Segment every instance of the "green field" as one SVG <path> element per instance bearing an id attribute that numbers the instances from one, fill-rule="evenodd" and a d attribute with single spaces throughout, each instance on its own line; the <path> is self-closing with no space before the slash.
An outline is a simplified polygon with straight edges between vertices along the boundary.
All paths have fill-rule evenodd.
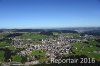
<path id="1" fill-rule="evenodd" d="M 45 62 L 47 59 L 45 56 L 46 54 L 46 52 L 39 50 L 35 50 L 37 51 L 32 51 L 31 56 L 35 56 L 40 62 L 41 63 Z"/>
<path id="2" fill-rule="evenodd" d="M 13 57 L 12 55 L 13 61 L 20 62 L 21 62 L 22 59 L 20 55 L 14 55 Z"/>
<path id="3" fill-rule="evenodd" d="M 6 34 L 0 33 L 0 38 L 3 38 L 8 35 Z"/>
<path id="4" fill-rule="evenodd" d="M 39 34 L 31 33 L 33 34 L 29 33 L 31 34 L 24 34 L 20 37 L 26 39 L 38 40 L 41 40 L 47 38 L 47 37 L 48 36 Z"/>
<path id="5" fill-rule="evenodd" d="M 73 50 L 72 48 L 73 52 L 75 52 L 76 55 L 82 55 L 82 54 L 87 56 L 91 58 L 95 58 L 96 60 L 100 60 L 100 54 L 96 53 L 93 52 L 96 51 L 100 51 L 100 48 L 99 48 L 94 45 L 81 43 L 75 43 L 77 44 L 73 44 Z"/>
<path id="6" fill-rule="evenodd" d="M 34 56 L 40 56 L 44 57 L 46 53 L 46 52 L 39 50 L 34 50 L 36 51 L 32 51 L 31 55 Z"/>
<path id="7" fill-rule="evenodd" d="M 0 47 L 3 47 L 10 46 L 8 43 L 4 42 L 0 42 Z"/>
<path id="8" fill-rule="evenodd" d="M 69 36 L 78 37 L 81 35 L 77 33 L 61 33 L 65 36 Z"/>
<path id="9" fill-rule="evenodd" d="M 0 62 L 4 62 L 4 54 L 5 52 L 4 51 L 0 51 Z"/>

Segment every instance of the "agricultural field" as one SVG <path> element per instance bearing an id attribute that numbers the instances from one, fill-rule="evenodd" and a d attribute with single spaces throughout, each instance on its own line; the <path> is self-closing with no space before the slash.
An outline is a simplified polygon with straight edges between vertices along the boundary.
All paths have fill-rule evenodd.
<path id="1" fill-rule="evenodd" d="M 91 42 L 87 43 L 89 44 L 83 43 L 79 43 L 73 44 L 73 49 L 72 49 L 76 56 L 77 55 L 85 55 L 90 58 L 95 58 L 95 59 L 100 61 L 100 53 L 97 51 L 100 51 L 100 48 L 95 46 L 99 44 L 100 46 L 100 44 L 94 41 Z"/>
<path id="2" fill-rule="evenodd" d="M 47 38 L 49 36 L 39 34 L 31 33 L 27 33 L 29 34 L 24 34 L 19 38 L 26 39 L 37 40 L 41 40 Z"/>

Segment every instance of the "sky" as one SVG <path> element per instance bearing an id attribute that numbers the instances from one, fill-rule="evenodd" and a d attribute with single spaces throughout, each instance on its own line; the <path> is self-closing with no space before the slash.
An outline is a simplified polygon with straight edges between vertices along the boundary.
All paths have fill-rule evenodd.
<path id="1" fill-rule="evenodd" d="M 100 27 L 100 0 L 0 0 L 0 28 L 53 28 L 57 27 L 55 28 L 64 27 Z"/>

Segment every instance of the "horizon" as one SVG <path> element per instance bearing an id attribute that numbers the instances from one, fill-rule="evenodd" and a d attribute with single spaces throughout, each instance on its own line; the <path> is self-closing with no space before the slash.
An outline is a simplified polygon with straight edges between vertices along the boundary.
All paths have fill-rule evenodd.
<path id="1" fill-rule="evenodd" d="M 40 29 L 57 28 L 62 28 L 77 27 L 75 28 L 80 27 L 100 27 L 100 0 L 0 0 L 0 29 L 7 29 L 5 28 L 12 29 L 24 29 L 22 28 L 27 29 L 28 27 L 28 29 L 32 28 L 30 29 L 38 29 L 36 28 Z"/>
<path id="2" fill-rule="evenodd" d="M 100 27 L 51 27 L 47 28 L 0 28 L 0 30 L 3 29 L 75 29 L 80 28 L 78 29 L 85 28 L 100 28 Z"/>

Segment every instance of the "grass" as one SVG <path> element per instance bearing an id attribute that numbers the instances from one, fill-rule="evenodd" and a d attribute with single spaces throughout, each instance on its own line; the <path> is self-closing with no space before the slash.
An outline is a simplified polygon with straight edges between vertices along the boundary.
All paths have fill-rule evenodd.
<path id="1" fill-rule="evenodd" d="M 100 48 L 99 48 L 94 45 L 90 45 L 93 47 L 89 47 L 91 46 L 83 43 L 76 43 L 78 44 L 73 44 L 73 48 L 74 47 L 72 50 L 77 54 L 75 55 L 82 55 L 82 54 L 87 56 L 91 58 L 95 58 L 95 59 L 100 61 L 100 54 L 94 53 L 92 52 L 95 51 L 100 51 Z M 76 48 L 77 48 L 77 49 L 76 50 Z"/>
<path id="2" fill-rule="evenodd" d="M 12 55 L 13 61 L 20 62 L 21 62 L 22 59 L 20 55 L 14 55 L 13 57 Z"/>
<path id="3" fill-rule="evenodd" d="M 81 35 L 77 33 L 78 34 L 74 33 L 62 33 L 66 36 L 68 36 L 79 37 Z"/>
<path id="4" fill-rule="evenodd" d="M 34 56 L 40 56 L 44 57 L 46 53 L 46 52 L 39 50 L 35 50 L 33 51 L 32 51 L 31 55 Z"/>
<path id="5" fill-rule="evenodd" d="M 8 48 L 10 50 L 15 50 L 17 49 L 13 46 L 12 46 L 9 44 L 5 42 L 0 42 L 0 47 L 4 48 Z"/>
<path id="6" fill-rule="evenodd" d="M 47 36 L 45 35 L 37 34 L 31 33 L 33 34 L 25 34 L 21 36 L 21 38 L 28 39 L 37 40 L 41 40 L 47 38 Z"/>
<path id="7" fill-rule="evenodd" d="M 0 34 L 0 38 L 4 38 L 7 34 L 1 33 Z"/>
<path id="8" fill-rule="evenodd" d="M 11 46 L 6 47 L 10 50 L 14 50 L 12 51 L 16 50 L 16 47 L 12 46 Z"/>
<path id="9" fill-rule="evenodd" d="M 37 56 L 39 58 L 37 58 L 41 64 L 42 63 L 44 62 L 48 59 L 45 57 L 46 53 L 46 52 L 39 50 L 35 50 L 37 51 L 32 51 L 31 55 L 33 56 Z"/>
<path id="10" fill-rule="evenodd" d="M 4 51 L 0 51 L 0 62 L 4 62 L 4 54 L 5 52 Z"/>
<path id="11" fill-rule="evenodd" d="M 74 51 L 75 52 L 79 52 L 83 46 L 83 44 L 81 43 L 77 43 L 72 45 L 74 48 L 73 52 Z"/>
<path id="12" fill-rule="evenodd" d="M 5 42 L 0 42 L 0 47 L 2 47 L 11 46 Z"/>

